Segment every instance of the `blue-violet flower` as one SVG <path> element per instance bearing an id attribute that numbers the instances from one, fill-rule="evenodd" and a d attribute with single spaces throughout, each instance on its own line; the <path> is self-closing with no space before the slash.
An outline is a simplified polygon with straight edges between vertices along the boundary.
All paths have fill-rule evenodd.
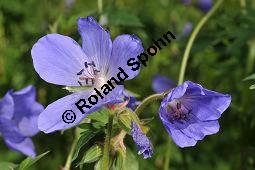
<path id="1" fill-rule="evenodd" d="M 163 100 L 160 107 L 159 111 L 160 117 L 167 131 L 174 141 L 178 146 L 183 147 L 194 146 L 198 140 L 202 140 L 205 136 L 217 133 L 219 130 L 219 125 L 218 120 L 223 112 L 228 108 L 231 102 L 231 95 L 223 94 L 205 89 L 201 85 L 188 81 L 187 81 L 173 89 Z"/>
<path id="2" fill-rule="evenodd" d="M 61 130 L 72 127 L 78 124 L 90 113 L 91 113 L 107 104 L 114 104 L 122 101 L 123 97 L 123 85 L 118 85 L 113 89 L 105 97 L 90 108 L 84 108 L 85 114 L 78 114 L 80 112 L 74 104 L 81 99 L 87 99 L 91 94 L 95 94 L 94 88 L 100 89 L 111 77 L 115 77 L 119 71 L 118 67 L 121 67 L 129 77 L 126 80 L 133 78 L 139 74 L 139 70 L 133 71 L 125 64 L 130 57 L 135 57 L 143 52 L 142 44 L 139 38 L 133 35 L 128 35 L 128 34 L 117 36 L 113 42 L 112 42 L 108 31 L 104 29 L 91 17 L 77 19 L 78 29 L 82 39 L 82 47 L 75 41 L 72 38 L 58 34 L 49 34 L 41 38 L 33 47 L 31 52 L 35 69 L 41 78 L 50 83 L 71 87 L 81 87 L 83 90 L 71 94 L 58 100 L 51 104 L 40 114 L 38 124 L 40 130 L 49 133 L 57 130 Z M 72 110 L 76 115 L 75 122 L 68 124 L 62 121 L 62 115 L 66 110 Z M 84 86 L 89 87 L 85 91 Z"/>
<path id="3" fill-rule="evenodd" d="M 13 150 L 18 151 L 28 156 L 34 157 L 36 155 L 34 145 L 30 137 L 36 135 L 39 131 L 37 124 L 39 114 L 43 111 L 44 107 L 42 105 L 35 101 L 36 93 L 34 87 L 29 86 L 16 92 L 12 90 L 8 91 L 5 95 L 0 101 L 0 133 L 4 139 L 7 146 Z"/>

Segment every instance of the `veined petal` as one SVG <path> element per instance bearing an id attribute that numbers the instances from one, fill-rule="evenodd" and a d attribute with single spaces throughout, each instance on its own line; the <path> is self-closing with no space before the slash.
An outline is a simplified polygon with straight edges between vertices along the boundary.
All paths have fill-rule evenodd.
<path id="1" fill-rule="evenodd" d="M 85 61 L 90 62 L 89 58 L 85 55 L 78 43 L 69 37 L 58 34 L 49 34 L 38 40 L 38 41 L 33 47 L 31 51 L 33 62 L 35 69 L 41 78 L 50 83 L 59 85 L 72 86 L 79 86 L 77 79 L 77 73 L 83 69 Z M 87 72 L 85 74 L 89 75 Z"/>
<path id="2" fill-rule="evenodd" d="M 183 148 L 184 147 L 195 146 L 197 142 L 198 141 L 194 139 L 190 137 L 189 137 L 181 131 L 181 130 L 174 127 L 173 126 L 173 125 L 161 118 L 161 114 L 160 113 L 160 117 L 167 131 L 173 140 L 176 145 L 178 145 L 178 146 Z"/>
<path id="3" fill-rule="evenodd" d="M 83 50 L 87 57 L 89 57 L 91 61 L 94 61 L 95 63 L 96 68 L 101 72 L 106 73 L 109 67 L 112 48 L 112 42 L 110 38 L 109 32 L 105 30 L 95 21 L 93 17 L 89 17 L 85 18 L 79 18 L 77 22 L 78 26 L 78 30 L 82 38 L 82 46 Z"/>
<path id="4" fill-rule="evenodd" d="M 28 156 L 34 157 L 36 156 L 35 149 L 34 145 L 31 139 L 29 138 L 25 138 L 24 140 L 18 143 L 12 142 L 8 140 L 5 140 L 5 142 L 7 145 L 7 146 L 16 151 L 18 151 Z"/>
<path id="5" fill-rule="evenodd" d="M 81 122 L 88 114 L 95 111 L 103 105 L 100 101 L 95 105 L 94 106 L 88 103 L 88 98 L 92 93 L 91 89 L 86 91 L 78 93 L 74 93 L 64 97 L 54 102 L 47 106 L 45 110 L 40 114 L 38 121 L 38 126 L 40 130 L 46 133 L 50 133 L 59 130 L 63 130 L 75 126 Z M 85 112 L 85 114 L 81 114 L 83 113 L 76 107 L 75 103 L 79 101 L 81 99 L 85 99 L 87 105 L 91 105 L 93 107 L 89 108 L 83 107 L 83 109 Z M 67 112 L 72 114 L 67 114 L 65 115 L 69 117 L 69 119 L 74 119 L 73 123 L 68 123 L 64 122 L 63 117 L 63 116 L 66 111 L 71 111 L 73 112 Z M 74 116 L 75 114 L 75 118 L 73 118 Z"/>
<path id="6" fill-rule="evenodd" d="M 15 108 L 15 112 L 13 118 L 13 119 L 16 123 L 21 133 L 25 136 L 32 136 L 36 134 L 39 130 L 37 124 L 37 120 L 39 115 L 43 110 L 44 108 L 40 103 L 36 102 L 36 92 L 34 87 L 32 86 L 28 86 L 16 92 L 11 91 L 9 92 L 12 97 L 13 97 Z"/>
<path id="7" fill-rule="evenodd" d="M 138 75 L 140 70 L 138 66 L 138 69 L 136 70 L 131 70 L 131 67 L 127 65 L 127 61 L 131 58 L 135 58 L 136 59 L 138 55 L 142 53 L 144 51 L 141 40 L 136 36 L 134 35 L 130 35 L 127 34 L 123 35 L 117 36 L 113 42 L 112 52 L 110 68 L 108 76 L 110 77 L 114 76 L 119 72 L 118 67 L 120 67 L 130 76 L 126 79 L 128 80 L 132 79 Z"/>
<path id="8" fill-rule="evenodd" d="M 195 90 L 195 88 L 188 89 L 186 94 L 185 95 L 183 100 L 185 104 L 191 108 L 192 108 L 192 112 L 196 117 L 202 121 L 213 120 L 217 120 L 221 115 L 229 106 L 231 102 L 231 96 L 227 94 L 223 94 L 205 89 L 200 87 L 197 87 L 200 89 Z M 194 83 L 188 82 L 189 86 L 194 86 Z"/>
<path id="9" fill-rule="evenodd" d="M 4 97 L 0 100 L 0 117 L 2 117 L 8 119 L 12 119 L 14 112 L 14 104 L 12 96 L 8 93 L 6 93 Z"/>
<path id="10" fill-rule="evenodd" d="M 189 121 L 188 119 L 186 125 L 183 126 L 183 124 L 178 124 L 176 125 L 183 133 L 189 137 L 194 139 L 197 140 L 201 140 L 207 135 L 211 135 L 217 133 L 219 130 L 219 125 L 218 120 L 205 121 L 201 121 L 193 115 L 189 115 Z"/>

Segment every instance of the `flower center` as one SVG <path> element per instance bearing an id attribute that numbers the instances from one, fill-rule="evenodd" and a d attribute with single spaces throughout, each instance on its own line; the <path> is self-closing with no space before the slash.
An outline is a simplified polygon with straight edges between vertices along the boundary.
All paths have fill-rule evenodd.
<path id="1" fill-rule="evenodd" d="M 100 70 L 97 69 L 94 61 L 90 62 L 92 63 L 85 62 L 84 64 L 84 68 L 77 73 L 77 76 L 78 80 L 77 80 L 81 87 L 82 86 L 91 86 L 100 87 L 104 84 L 106 83 L 106 79 L 100 74 Z"/>
<path id="2" fill-rule="evenodd" d="M 166 109 L 167 109 L 167 113 L 171 114 L 170 115 L 170 121 L 181 120 L 179 121 L 183 120 L 187 120 L 188 118 L 189 113 L 190 115 L 191 109 L 189 109 L 179 101 L 175 99 L 171 102 L 169 102 Z"/>

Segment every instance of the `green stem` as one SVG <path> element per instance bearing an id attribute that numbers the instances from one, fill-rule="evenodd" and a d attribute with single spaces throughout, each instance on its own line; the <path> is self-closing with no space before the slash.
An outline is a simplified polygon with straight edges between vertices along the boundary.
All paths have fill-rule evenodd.
<path id="1" fill-rule="evenodd" d="M 70 170 L 72 159 L 75 149 L 76 143 L 77 145 L 78 138 L 79 134 L 78 136 L 78 131 L 76 127 L 75 132 L 75 136 L 71 146 L 71 148 L 67 158 L 66 163 L 64 167 L 64 170 Z"/>
<path id="2" fill-rule="evenodd" d="M 185 70 L 186 72 L 187 63 L 192 46 L 196 37 L 200 30 L 206 22 L 215 12 L 219 7 L 223 0 L 218 0 L 211 10 L 200 20 L 198 24 L 195 28 L 191 35 L 186 48 L 184 53 L 183 58 L 181 65 L 181 69 L 180 69 L 178 85 L 182 84 L 184 80 Z"/>
<path id="3" fill-rule="evenodd" d="M 171 141 L 172 140 L 168 137 L 167 143 L 167 147 L 166 150 L 167 148 L 166 152 L 164 166 L 164 170 L 169 170 L 170 156 Z"/>
<path id="4" fill-rule="evenodd" d="M 139 106 L 135 109 L 135 113 L 138 115 L 142 112 L 143 108 L 144 110 L 146 106 L 152 102 L 156 100 L 158 100 L 163 99 L 163 98 L 165 95 L 165 93 L 161 93 L 159 94 L 154 94 L 149 96 L 143 100 Z"/>
<path id="5" fill-rule="evenodd" d="M 98 5 L 98 11 L 100 15 L 103 11 L 103 0 L 99 0 L 97 1 Z"/>
<path id="6" fill-rule="evenodd" d="M 104 147 L 103 160 L 103 170 L 108 170 L 109 168 L 109 159 L 110 147 L 110 143 L 112 131 L 113 122 L 114 114 L 111 112 L 109 112 L 108 123 L 106 134 Z"/>

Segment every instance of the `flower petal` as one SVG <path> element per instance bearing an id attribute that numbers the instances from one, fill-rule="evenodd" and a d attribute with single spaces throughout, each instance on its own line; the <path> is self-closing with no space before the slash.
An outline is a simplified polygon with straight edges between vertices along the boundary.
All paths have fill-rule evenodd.
<path id="1" fill-rule="evenodd" d="M 171 79 L 170 79 L 164 76 L 156 75 L 156 77 L 155 75 L 153 79 L 152 86 L 153 90 L 157 93 L 161 93 L 165 91 L 169 90 L 177 86 L 176 85 Z"/>
<path id="2" fill-rule="evenodd" d="M 168 122 L 161 118 L 161 115 L 160 117 L 164 125 L 167 130 L 167 131 L 173 140 L 176 145 L 178 145 L 178 146 L 183 148 L 184 147 L 195 146 L 197 142 L 198 141 L 194 139 L 189 137 L 181 131 L 181 130 L 174 127 Z"/>
<path id="3" fill-rule="evenodd" d="M 106 72 L 109 67 L 112 48 L 112 42 L 110 38 L 109 32 L 105 30 L 95 21 L 93 17 L 88 17 L 86 18 L 79 18 L 77 22 L 78 26 L 78 30 L 82 38 L 82 46 L 83 50 L 87 57 L 89 57 L 91 61 L 94 61 L 97 69 L 101 72 Z"/>
<path id="4" fill-rule="evenodd" d="M 192 113 L 199 119 L 203 121 L 212 120 L 217 120 L 221 115 L 229 106 L 231 102 L 231 96 L 226 94 L 222 94 L 217 92 L 212 91 L 202 88 L 201 91 L 197 89 L 193 88 L 188 88 L 187 93 L 184 97 L 184 102 L 188 107 L 192 108 Z M 194 82 L 193 84 L 189 83 L 189 87 L 194 85 Z M 200 85 L 198 88 L 200 89 Z"/>
<path id="5" fill-rule="evenodd" d="M 38 122 L 38 126 L 40 130 L 46 133 L 50 133 L 59 130 L 70 128 L 77 125 L 78 124 L 90 113 L 94 112 L 105 104 L 113 102 L 116 102 L 115 98 L 109 98 L 102 100 L 98 99 L 98 103 L 94 105 L 89 104 L 88 101 L 88 97 L 95 92 L 91 90 L 89 90 L 81 92 L 72 94 L 64 97 L 54 102 L 47 106 L 45 110 L 40 114 Z M 76 107 L 75 103 L 79 101 L 81 99 L 85 99 L 87 105 L 93 106 L 90 108 L 83 107 L 85 114 L 82 114 L 80 110 Z M 71 123 L 67 123 L 63 121 L 62 116 L 64 115 L 69 116 L 73 116 L 74 113 L 75 115 L 75 121 Z M 73 112 L 70 114 L 64 114 L 67 110 Z M 69 119 L 73 119 L 73 117 L 69 117 Z"/>
<path id="6" fill-rule="evenodd" d="M 34 87 L 32 86 L 28 86 L 16 92 L 14 92 L 10 91 L 10 94 L 13 98 L 15 106 L 15 111 L 13 119 L 16 122 L 21 133 L 26 136 L 34 136 L 39 130 L 37 124 L 37 120 L 39 115 L 43 110 L 44 108 L 40 103 L 36 102 L 36 92 Z"/>
<path id="7" fill-rule="evenodd" d="M 11 120 L 4 118 L 0 118 L 0 131 L 2 135 L 5 140 L 8 140 L 12 142 L 16 142 L 16 143 L 20 142 L 25 139 L 25 136 L 21 134 L 19 130 L 16 126 L 15 122 L 12 120 Z"/>
<path id="8" fill-rule="evenodd" d="M 85 61 L 90 62 L 77 42 L 69 37 L 58 34 L 49 34 L 38 40 L 38 41 L 33 47 L 31 51 L 33 62 L 35 69 L 41 78 L 50 83 L 61 85 L 70 86 L 79 86 L 77 79 L 77 74 L 80 70 L 84 68 Z"/>
<path id="9" fill-rule="evenodd" d="M 12 96 L 8 93 L 6 93 L 4 97 L 0 100 L 0 117 L 2 117 L 8 119 L 12 119 L 14 112 L 14 104 Z"/>
<path id="10" fill-rule="evenodd" d="M 12 142 L 8 140 L 5 140 L 5 142 L 9 148 L 14 149 L 12 150 L 18 151 L 28 156 L 34 157 L 36 156 L 35 149 L 34 145 L 31 139 L 29 138 L 25 138 L 22 142 L 18 143 Z"/>
<path id="11" fill-rule="evenodd" d="M 219 124 L 217 120 L 207 121 L 202 121 L 198 120 L 195 116 L 190 115 L 188 120 L 185 126 L 179 125 L 177 125 L 180 130 L 186 135 L 191 138 L 195 139 L 196 140 L 201 140 L 207 135 L 209 135 L 217 133 L 219 130 Z"/>
<path id="12" fill-rule="evenodd" d="M 138 69 L 134 71 L 132 71 L 130 66 L 127 65 L 127 61 L 131 58 L 135 58 L 136 59 L 138 55 L 142 53 L 144 50 L 142 46 L 142 43 L 140 39 L 134 35 L 130 35 L 127 34 L 123 35 L 117 36 L 113 42 L 112 52 L 110 68 L 108 76 L 111 77 L 116 75 L 119 71 L 118 67 L 119 68 L 120 67 L 127 73 L 129 77 L 126 79 L 128 80 L 132 79 L 138 75 L 140 70 L 138 66 Z"/>
<path id="13" fill-rule="evenodd" d="M 180 85 L 173 89 L 171 91 L 167 96 L 166 101 L 170 102 L 175 99 L 181 98 L 186 92 L 188 85 L 187 83 L 182 83 L 184 84 Z"/>
<path id="14" fill-rule="evenodd" d="M 184 148 L 182 147 L 195 146 L 197 142 L 194 138 L 189 137 L 186 135 L 179 129 L 173 126 L 169 121 L 165 119 L 164 115 L 160 112 L 160 117 L 167 131 L 176 145 L 179 145 L 177 146 Z"/>

